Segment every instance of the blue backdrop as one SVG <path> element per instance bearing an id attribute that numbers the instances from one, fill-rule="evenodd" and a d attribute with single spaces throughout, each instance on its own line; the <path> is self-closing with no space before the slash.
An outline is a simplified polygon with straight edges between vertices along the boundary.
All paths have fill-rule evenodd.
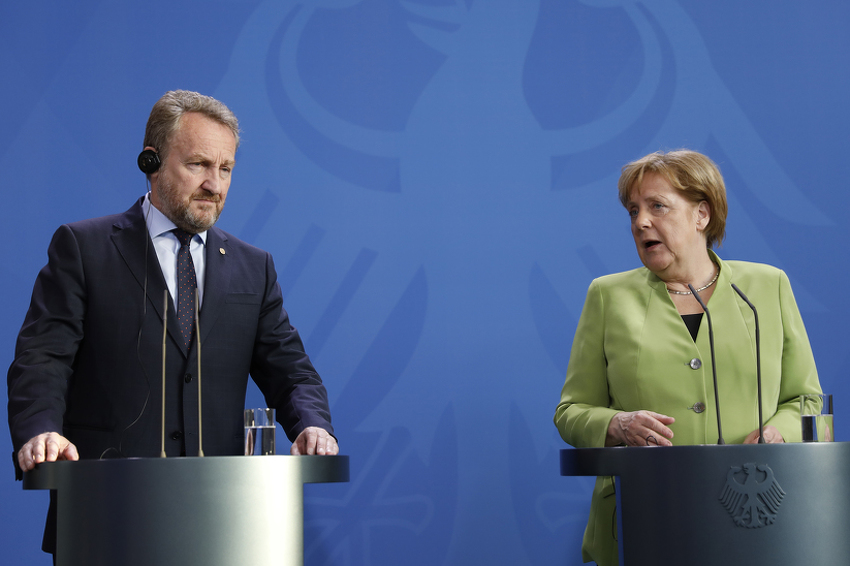
<path id="1" fill-rule="evenodd" d="M 551 423 L 586 289 L 592 277 L 639 266 L 626 213 L 616 199 L 616 181 L 622 164 L 652 151 L 684 146 L 705 152 L 718 163 L 728 183 L 730 211 L 723 258 L 768 262 L 788 272 L 811 338 L 824 389 L 836 395 L 839 439 L 846 439 L 848 314 L 847 197 L 850 67 L 847 63 L 850 5 L 843 1 L 629 0 L 203 0 L 127 2 L 9 2 L 0 21 L 0 158 L 3 188 L 0 340 L 7 365 L 50 237 L 60 223 L 126 210 L 147 187 L 135 164 L 150 106 L 164 91 L 179 87 L 212 94 L 236 111 L 245 134 L 221 227 L 274 253 L 288 309 L 329 389 L 341 450 L 351 456 L 351 483 L 307 487 L 306 563 L 313 565 L 577 564 L 592 479 L 558 477 L 557 451 L 564 446 Z M 21 491 L 9 465 L 0 487 L 0 545 L 8 564 L 48 564 L 39 547 L 47 494 Z M 11 454 L 10 439 L 2 434 L 0 451 Z M 247 405 L 264 404 L 253 390 Z"/>

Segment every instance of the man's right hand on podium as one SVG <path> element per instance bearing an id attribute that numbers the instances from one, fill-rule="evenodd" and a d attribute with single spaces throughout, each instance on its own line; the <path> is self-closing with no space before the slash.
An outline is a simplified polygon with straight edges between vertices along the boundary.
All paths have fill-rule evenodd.
<path id="1" fill-rule="evenodd" d="M 36 464 L 61 460 L 75 461 L 79 459 L 77 448 L 67 439 L 55 432 L 49 432 L 38 435 L 27 442 L 17 454 L 19 467 L 25 472 L 32 470 Z"/>

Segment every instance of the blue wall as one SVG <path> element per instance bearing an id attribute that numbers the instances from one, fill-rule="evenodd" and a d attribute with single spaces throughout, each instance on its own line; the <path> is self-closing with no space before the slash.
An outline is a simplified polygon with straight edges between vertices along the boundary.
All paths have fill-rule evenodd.
<path id="1" fill-rule="evenodd" d="M 221 227 L 274 253 L 290 314 L 327 384 L 343 452 L 351 456 L 351 484 L 307 486 L 306 562 L 312 565 L 577 564 L 592 480 L 558 477 L 557 451 L 564 446 L 552 424 L 577 319 L 591 278 L 640 265 L 615 190 L 620 166 L 651 151 L 684 146 L 706 152 L 720 165 L 728 184 L 730 207 L 728 237 L 720 256 L 771 263 L 788 271 L 807 325 L 825 390 L 836 394 L 839 439 L 845 439 L 848 351 L 847 179 L 850 4 L 840 1 L 646 0 L 203 0 L 128 2 L 17 2 L 5 7 L 0 23 L 0 151 L 4 260 L 0 265 L 0 339 L 7 364 L 51 235 L 60 223 L 125 210 L 147 187 L 135 164 L 151 104 L 172 88 L 199 90 L 224 100 L 240 118 L 245 135 Z M 22 491 L 9 466 L 0 487 L 0 545 L 13 564 L 48 564 L 38 550 L 47 495 Z M 0 452 L 12 452 L 7 433 L 0 436 Z M 248 405 L 263 404 L 254 391 Z"/>

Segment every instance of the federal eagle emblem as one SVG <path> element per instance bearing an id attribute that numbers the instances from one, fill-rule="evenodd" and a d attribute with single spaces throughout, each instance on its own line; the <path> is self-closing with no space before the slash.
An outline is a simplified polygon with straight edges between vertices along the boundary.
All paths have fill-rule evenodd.
<path id="1" fill-rule="evenodd" d="M 773 524 L 777 518 L 778 510 L 785 493 L 778 483 L 771 468 L 766 464 L 745 463 L 742 467 L 731 467 L 727 475 L 727 480 L 719 498 L 722 504 L 731 515 L 736 525 L 740 527 L 751 528 L 759 528 Z M 741 483 L 736 476 L 740 476 L 742 472 L 746 475 Z"/>

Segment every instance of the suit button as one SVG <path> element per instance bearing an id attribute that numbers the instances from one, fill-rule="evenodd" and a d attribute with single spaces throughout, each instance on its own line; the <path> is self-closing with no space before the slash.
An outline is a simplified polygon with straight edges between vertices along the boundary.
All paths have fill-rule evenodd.
<path id="1" fill-rule="evenodd" d="M 170 438 L 173 440 L 178 440 L 182 439 L 183 435 L 181 431 L 178 430 L 171 433 Z"/>
<path id="2" fill-rule="evenodd" d="M 691 360 L 688 364 L 691 369 L 696 370 L 701 368 L 702 364 L 701 360 L 697 358 L 695 358 Z"/>
<path id="3" fill-rule="evenodd" d="M 704 412 L 706 408 L 706 405 L 702 402 L 697 402 L 691 407 L 688 408 L 693 411 L 698 414 Z"/>
<path id="4" fill-rule="evenodd" d="M 187 382 L 187 384 L 191 382 L 193 378 L 192 374 L 188 373 L 186 375 L 185 373 L 184 380 L 186 384 Z"/>

